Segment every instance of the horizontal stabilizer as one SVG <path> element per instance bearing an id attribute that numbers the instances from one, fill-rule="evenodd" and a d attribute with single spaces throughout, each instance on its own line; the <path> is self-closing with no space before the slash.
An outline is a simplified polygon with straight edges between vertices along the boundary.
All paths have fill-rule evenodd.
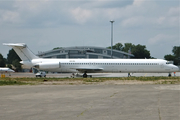
<path id="1" fill-rule="evenodd" d="M 24 43 L 3 43 L 3 45 L 14 47 L 15 46 L 22 47 L 26 47 L 26 44 Z"/>
<path id="2" fill-rule="evenodd" d="M 9 46 L 13 48 L 15 52 L 16 52 L 23 62 L 24 61 L 32 61 L 30 60 L 35 59 L 40 58 L 38 56 L 34 55 L 35 54 L 31 51 L 30 50 L 25 43 L 3 43 L 3 45 Z"/>

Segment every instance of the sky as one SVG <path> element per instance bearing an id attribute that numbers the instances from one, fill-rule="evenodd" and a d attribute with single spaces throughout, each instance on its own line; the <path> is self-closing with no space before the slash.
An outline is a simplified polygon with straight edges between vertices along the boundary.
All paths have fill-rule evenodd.
<path id="1" fill-rule="evenodd" d="M 145 45 L 151 56 L 157 58 L 164 59 L 164 55 L 171 54 L 174 46 L 180 46 L 180 0 L 0 0 L 0 53 L 6 58 L 11 47 L 1 45 L 4 43 L 26 43 L 33 53 L 36 53 L 51 50 L 56 47 L 90 46 L 103 47 L 107 47 L 111 45 L 111 25 L 110 20 L 114 20 L 113 27 L 113 44 L 120 43 L 128 43 Z"/>

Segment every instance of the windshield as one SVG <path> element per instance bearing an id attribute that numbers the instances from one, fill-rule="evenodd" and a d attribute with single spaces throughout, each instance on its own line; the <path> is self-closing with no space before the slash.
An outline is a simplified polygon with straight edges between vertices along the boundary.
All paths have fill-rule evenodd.
<path id="1" fill-rule="evenodd" d="M 173 64 L 173 61 L 167 61 L 166 64 Z"/>

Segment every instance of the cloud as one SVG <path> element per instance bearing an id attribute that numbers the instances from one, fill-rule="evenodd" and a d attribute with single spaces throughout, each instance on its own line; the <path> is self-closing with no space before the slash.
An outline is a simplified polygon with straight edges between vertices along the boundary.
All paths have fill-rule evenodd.
<path id="1" fill-rule="evenodd" d="M 180 12 L 180 7 L 173 7 L 169 9 L 168 14 L 170 16 L 179 16 Z"/>
<path id="2" fill-rule="evenodd" d="M 89 10 L 80 8 L 79 6 L 78 8 L 76 8 L 72 10 L 71 11 L 72 14 L 76 21 L 81 24 L 85 23 L 91 16 L 92 14 L 93 13 Z"/>
<path id="3" fill-rule="evenodd" d="M 67 46 L 80 45 L 94 45 L 94 41 L 97 46 L 109 46 L 110 34 L 110 24 L 109 20 L 115 20 L 114 27 L 114 42 L 118 41 L 123 42 L 121 41 L 135 42 L 132 44 L 145 44 L 148 46 L 152 46 L 152 50 L 154 50 L 156 46 L 162 44 L 166 47 L 176 45 L 176 43 L 179 43 L 179 13 L 180 9 L 179 5 L 179 1 L 175 0 L 170 1 L 168 0 L 163 1 L 151 0 L 82 0 L 13 0 L 11 1 L 0 1 L 0 41 L 17 42 L 24 42 L 33 46 L 34 50 L 41 49 L 45 50 L 50 49 L 51 46 L 55 45 L 55 47 L 59 45 Z M 38 47 L 42 44 L 45 47 Z M 83 41 L 92 41 L 89 43 Z M 49 43 L 53 43 L 50 46 Z M 34 43 L 39 43 L 35 45 Z"/>
<path id="4" fill-rule="evenodd" d="M 133 16 L 135 17 L 130 17 L 122 21 L 121 25 L 124 27 L 135 27 L 140 26 L 145 27 L 149 25 L 147 24 L 152 24 L 153 18 L 149 18 L 141 16 Z"/>
<path id="5" fill-rule="evenodd" d="M 153 45 L 158 44 L 161 45 L 159 44 L 164 44 L 168 42 L 172 42 L 174 40 L 175 36 L 163 34 L 159 34 L 153 37 L 148 40 L 148 44 Z"/>
<path id="6" fill-rule="evenodd" d="M 161 25 L 165 27 L 179 27 L 179 24 L 178 26 L 180 19 L 179 20 L 180 11 L 180 7 L 173 7 L 171 8 L 166 12 L 164 16 L 159 16 L 156 21 L 158 25 Z"/>
<path id="7" fill-rule="evenodd" d="M 20 16 L 18 12 L 16 12 L 5 10 L 7 11 L 0 11 L 1 15 L 1 16 L 0 20 L 2 24 L 4 22 L 7 23 L 15 23 L 20 21 L 20 17 L 19 19 Z"/>
<path id="8" fill-rule="evenodd" d="M 162 16 L 161 16 L 157 19 L 157 23 L 160 24 L 161 24 L 165 21 L 166 17 Z"/>
<path id="9" fill-rule="evenodd" d="M 144 26 L 145 27 L 149 25 L 160 25 L 173 26 L 177 24 L 178 18 L 178 12 L 179 8 L 175 7 L 176 8 L 171 8 L 164 13 L 160 11 L 159 13 L 160 6 L 154 1 L 136 0 L 130 0 L 126 1 L 122 0 L 118 1 L 106 1 L 102 0 L 94 1 L 53 1 L 45 0 L 35 1 L 31 0 L 23 1 L 15 0 L 12 4 L 8 4 L 5 2 L 3 2 L 7 8 L 0 9 L 0 11 L 4 11 L 5 16 L 0 15 L 1 24 L 3 24 L 3 19 L 13 23 L 21 21 L 21 26 L 38 27 L 52 27 L 59 26 L 64 23 L 69 24 L 75 23 L 76 24 L 85 24 L 89 23 L 102 24 L 112 19 L 116 20 L 116 23 L 124 27 Z M 11 20 L 14 19 L 14 21 Z M 11 9 L 10 6 L 11 5 Z"/>
<path id="10" fill-rule="evenodd" d="M 134 0 L 133 5 L 138 6 L 142 6 L 142 4 L 146 1 L 144 0 Z"/>

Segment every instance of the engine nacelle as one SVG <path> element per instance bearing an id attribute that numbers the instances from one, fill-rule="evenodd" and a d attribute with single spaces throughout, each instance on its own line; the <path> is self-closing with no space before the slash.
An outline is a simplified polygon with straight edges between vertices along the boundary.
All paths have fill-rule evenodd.
<path id="1" fill-rule="evenodd" d="M 46 62 L 42 63 L 39 63 L 36 65 L 34 67 L 41 70 L 55 69 L 61 68 L 60 67 L 60 62 Z"/>

